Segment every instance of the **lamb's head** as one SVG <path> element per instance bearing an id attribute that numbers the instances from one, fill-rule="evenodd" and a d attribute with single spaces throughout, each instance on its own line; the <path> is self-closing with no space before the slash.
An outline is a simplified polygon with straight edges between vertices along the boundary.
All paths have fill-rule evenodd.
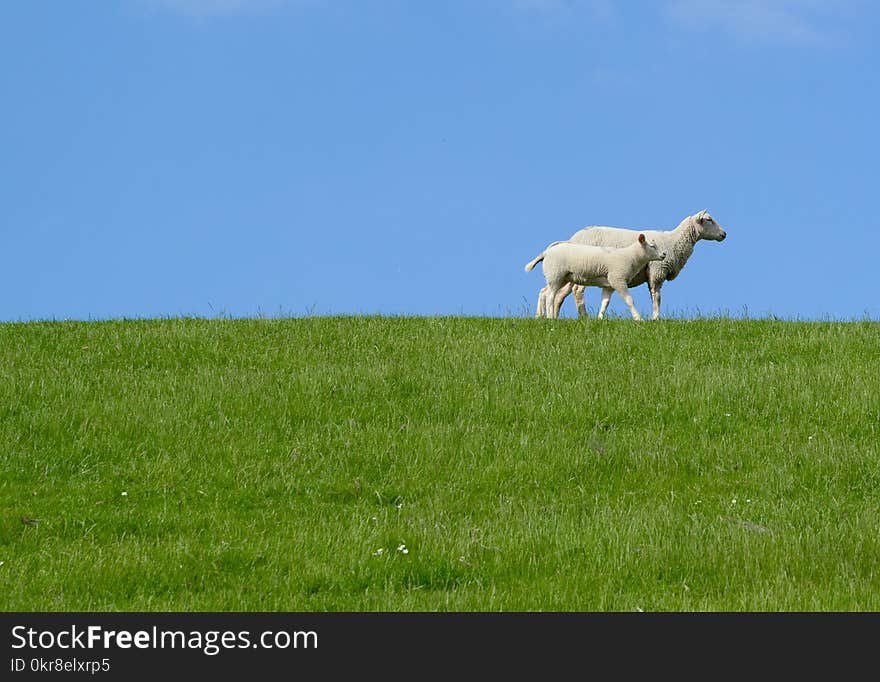
<path id="1" fill-rule="evenodd" d="M 721 225 L 714 220 L 707 210 L 704 210 L 691 217 L 696 227 L 698 238 L 717 241 L 723 241 L 726 237 L 726 232 Z"/>
<path id="2" fill-rule="evenodd" d="M 662 260 L 667 256 L 665 251 L 660 251 L 655 241 L 646 239 L 644 234 L 640 233 L 638 237 L 638 241 L 649 261 L 657 261 Z"/>

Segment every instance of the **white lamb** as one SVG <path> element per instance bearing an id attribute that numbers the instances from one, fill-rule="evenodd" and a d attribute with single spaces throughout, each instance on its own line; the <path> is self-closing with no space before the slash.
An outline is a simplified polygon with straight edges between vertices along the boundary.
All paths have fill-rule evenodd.
<path id="1" fill-rule="evenodd" d="M 675 279 L 693 252 L 696 242 L 703 239 L 707 240 L 722 241 L 726 238 L 726 231 L 704 210 L 696 214 L 687 217 L 673 230 L 666 231 L 650 230 L 635 230 L 600 226 L 585 228 L 575 233 L 569 241 L 588 245 L 620 247 L 629 245 L 643 233 L 669 255 L 661 262 L 650 262 L 627 283 L 632 287 L 648 283 L 653 305 L 653 319 L 658 320 L 660 315 L 661 287 L 665 281 Z M 584 299 L 584 287 L 572 282 L 564 286 L 556 296 L 553 316 L 558 316 L 559 310 L 566 296 L 573 290 L 579 316 L 583 317 L 587 315 Z M 601 319 L 605 313 L 609 299 L 604 296 L 597 317 Z"/>
<path id="2" fill-rule="evenodd" d="M 651 261 L 660 261 L 667 255 L 659 249 L 654 241 L 646 239 L 645 234 L 639 234 L 636 241 L 625 247 L 619 248 L 586 245 L 569 242 L 555 242 L 525 266 L 525 272 L 531 271 L 537 263 L 542 261 L 546 284 L 539 295 L 536 317 L 545 316 L 556 319 L 559 310 L 553 305 L 558 291 L 566 285 L 575 284 L 582 286 L 600 286 L 603 290 L 603 311 L 614 290 L 618 292 L 629 308 L 635 321 L 642 319 L 634 305 L 628 290 L 628 282 Z"/>

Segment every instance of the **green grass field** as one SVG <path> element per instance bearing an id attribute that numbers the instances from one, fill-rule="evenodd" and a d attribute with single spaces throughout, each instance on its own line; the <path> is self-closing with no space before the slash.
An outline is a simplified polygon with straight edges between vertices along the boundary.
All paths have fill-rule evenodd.
<path id="1" fill-rule="evenodd" d="M 880 323 L 709 319 L 652 322 L 507 319 L 350 317 L 290 319 L 183 319 L 1 324 L 0 331 L 0 606 L 1 610 L 292 611 L 345 610 L 880 610 Z"/>

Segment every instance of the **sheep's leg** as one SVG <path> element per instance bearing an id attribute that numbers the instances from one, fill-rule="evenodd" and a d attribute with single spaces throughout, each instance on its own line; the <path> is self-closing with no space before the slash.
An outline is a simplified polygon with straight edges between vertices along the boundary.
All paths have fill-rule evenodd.
<path id="1" fill-rule="evenodd" d="M 561 306 L 565 299 L 572 290 L 573 286 L 570 282 L 566 282 L 558 291 L 557 295 L 552 299 L 554 307 L 554 318 L 558 318 L 559 313 Z"/>
<path id="2" fill-rule="evenodd" d="M 558 315 L 558 310 L 555 308 L 554 303 L 556 296 L 560 289 L 558 286 L 548 283 L 544 297 L 544 308 L 546 317 L 550 319 L 556 319 Z"/>
<path id="3" fill-rule="evenodd" d="M 585 287 L 581 285 L 574 285 L 572 289 L 573 289 L 574 298 L 579 318 L 583 318 L 588 316 L 587 310 L 585 304 L 585 296 L 584 298 Z"/>
<path id="4" fill-rule="evenodd" d="M 639 321 L 642 319 L 637 309 L 635 308 L 632 297 L 629 292 L 627 285 L 624 283 L 615 285 L 614 288 L 618 293 L 630 309 L 633 319 Z"/>
<path id="5" fill-rule="evenodd" d="M 610 301 L 611 297 L 613 293 L 614 289 L 610 287 L 603 287 L 602 292 L 602 298 L 600 308 L 597 315 L 597 319 L 604 319 L 605 313 Z"/>
<path id="6" fill-rule="evenodd" d="M 660 308 L 661 296 L 660 292 L 661 288 L 661 284 L 651 285 L 650 290 L 652 301 L 653 310 L 652 319 L 654 320 L 658 320 L 660 316 Z"/>

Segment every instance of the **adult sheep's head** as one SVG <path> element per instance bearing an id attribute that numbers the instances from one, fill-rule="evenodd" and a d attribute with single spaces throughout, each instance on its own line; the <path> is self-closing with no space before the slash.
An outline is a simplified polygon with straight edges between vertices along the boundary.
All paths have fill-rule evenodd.
<path id="1" fill-rule="evenodd" d="M 666 252 L 660 250 L 654 240 L 648 240 L 642 232 L 638 236 L 638 241 L 646 253 L 649 257 L 649 261 L 654 261 L 663 260 L 666 256 Z"/>
<path id="2" fill-rule="evenodd" d="M 707 210 L 704 210 L 693 216 L 693 219 L 698 231 L 698 235 L 700 239 L 704 239 L 718 241 L 722 241 L 727 237 L 726 232 L 721 225 L 714 220 Z"/>

